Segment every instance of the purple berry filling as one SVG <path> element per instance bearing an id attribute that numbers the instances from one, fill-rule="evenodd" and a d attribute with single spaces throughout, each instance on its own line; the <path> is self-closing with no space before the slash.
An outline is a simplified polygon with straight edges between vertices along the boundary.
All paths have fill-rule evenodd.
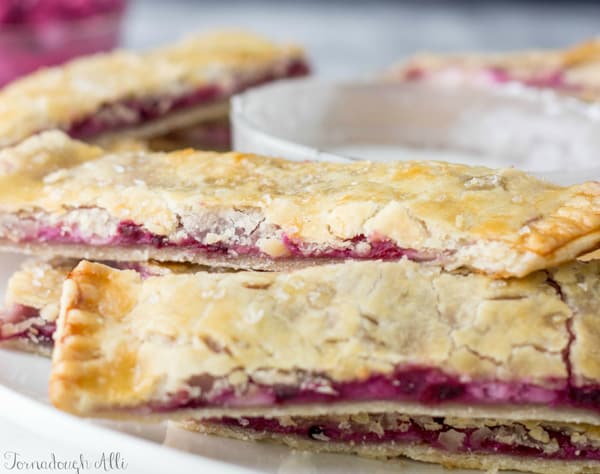
<path id="1" fill-rule="evenodd" d="M 563 90 L 576 90 L 577 88 L 573 85 L 566 82 L 564 71 L 558 70 L 536 75 L 533 75 L 527 78 L 518 78 L 511 75 L 509 71 L 501 68 L 489 68 L 487 72 L 490 78 L 497 83 L 518 82 L 530 87 L 537 88 L 543 88 Z"/>
<path id="2" fill-rule="evenodd" d="M 226 417 L 218 419 L 210 419 L 209 423 L 236 427 L 254 431 L 297 436 L 318 441 L 361 444 L 396 443 L 423 444 L 441 450 L 450 450 L 455 452 L 472 453 L 501 454 L 513 456 L 527 456 L 561 460 L 587 460 L 600 461 L 600 447 L 592 445 L 586 446 L 573 443 L 569 435 L 556 429 L 544 428 L 550 439 L 545 445 L 556 442 L 556 449 L 544 450 L 542 445 L 530 439 L 523 442 L 507 443 L 494 438 L 490 429 L 458 428 L 445 424 L 443 418 L 433 420 L 437 426 L 434 430 L 412 420 L 403 424 L 402 429 L 386 429 L 382 432 L 374 432 L 349 422 L 345 430 L 336 422 L 319 419 L 296 419 L 294 424 L 281 425 L 278 419 L 253 417 L 240 419 Z M 509 425 L 500 428 L 505 434 L 519 428 L 519 425 Z M 450 433 L 458 442 L 450 446 L 443 438 Z"/>
<path id="3" fill-rule="evenodd" d="M 174 97 L 158 97 L 143 99 L 131 99 L 111 104 L 106 104 L 101 110 L 90 116 L 82 118 L 72 123 L 67 130 L 68 134 L 75 138 L 87 138 L 127 127 L 132 127 L 152 121 L 165 116 L 170 113 L 190 108 L 195 106 L 214 103 L 227 98 L 234 93 L 239 93 L 248 88 L 279 79 L 303 76 L 309 74 L 309 68 L 307 64 L 299 59 L 290 63 L 282 75 L 271 73 L 266 74 L 259 78 L 251 81 L 241 82 L 236 86 L 234 91 L 224 89 L 217 85 L 204 86 L 190 93 Z M 115 108 L 119 109 L 119 113 L 110 113 Z M 128 111 L 125 115 L 122 110 Z"/>
<path id="4" fill-rule="evenodd" d="M 381 240 L 369 241 L 366 236 L 362 235 L 355 237 L 349 241 L 350 245 L 343 248 L 325 248 L 317 247 L 284 235 L 283 238 L 283 243 L 292 255 L 297 256 L 311 258 L 346 259 L 363 259 L 398 260 L 405 257 L 413 261 L 429 261 L 434 260 L 438 257 L 434 255 L 426 255 L 425 253 L 409 248 L 401 248 L 389 240 Z M 360 250 L 361 246 L 365 246 L 369 250 L 363 251 Z"/>
<path id="5" fill-rule="evenodd" d="M 518 380 L 503 381 L 497 380 L 465 380 L 456 375 L 448 374 L 437 368 L 412 366 L 402 366 L 390 375 L 374 375 L 365 380 L 337 382 L 320 376 L 307 376 L 305 381 L 296 386 L 280 385 L 270 386 L 250 381 L 244 392 L 240 393 L 218 380 L 207 376 L 199 376 L 190 381 L 191 386 L 201 388 L 202 395 L 198 397 L 191 396 L 187 390 L 174 394 L 168 402 L 152 404 L 152 411 L 169 411 L 181 409 L 206 407 L 281 406 L 302 404 L 377 401 L 395 401 L 416 402 L 428 405 L 435 405 L 449 402 L 467 405 L 498 405 L 502 404 L 517 405 L 530 404 L 557 407 L 582 408 L 600 411 L 600 386 L 572 387 L 567 380 L 547 380 L 545 386 Z"/>
<path id="6" fill-rule="evenodd" d="M 40 227 L 19 241 L 24 242 L 43 242 L 59 244 L 77 244 L 120 247 L 145 246 L 157 249 L 166 248 L 178 248 L 209 255 L 245 255 L 260 256 L 266 259 L 274 258 L 264 253 L 255 245 L 243 245 L 236 242 L 228 242 L 224 241 L 212 244 L 206 244 L 190 236 L 174 241 L 165 236 L 152 233 L 132 221 L 120 221 L 114 235 L 106 237 L 83 235 L 78 228 L 60 225 Z M 388 240 L 379 239 L 371 241 L 365 236 L 361 235 L 346 241 L 340 241 L 340 247 L 324 247 L 292 239 L 284 233 L 280 239 L 291 255 L 277 258 L 346 259 L 367 259 L 398 260 L 404 257 L 414 261 L 430 261 L 444 258 L 444 252 L 431 253 L 400 247 Z"/>
<path id="7" fill-rule="evenodd" d="M 130 221 L 124 221 L 118 224 L 117 233 L 110 241 L 108 245 L 117 246 L 149 246 L 155 248 L 175 247 L 189 249 L 199 252 L 211 254 L 225 254 L 233 252 L 239 255 L 257 255 L 261 253 L 257 247 L 239 245 L 227 246 L 221 243 L 217 244 L 205 244 L 197 240 L 190 237 L 184 239 L 177 242 L 170 241 L 167 237 L 154 234 L 149 232 L 142 227 Z"/>
<path id="8" fill-rule="evenodd" d="M 556 70 L 532 75 L 528 77 L 518 77 L 514 75 L 508 70 L 501 67 L 489 67 L 482 71 L 485 79 L 493 84 L 505 84 L 511 82 L 517 82 L 529 87 L 543 89 L 553 89 L 564 92 L 577 92 L 582 88 L 575 84 L 569 83 L 566 78 L 564 70 Z M 443 73 L 447 71 L 446 69 L 431 72 L 419 67 L 412 67 L 404 72 L 404 78 L 408 81 L 418 81 L 430 79 L 435 79 L 439 73 Z M 469 71 L 465 71 L 465 77 L 466 81 L 473 80 L 477 81 L 482 77 Z"/>
<path id="9" fill-rule="evenodd" d="M 16 304 L 8 311 L 4 313 L 0 313 L 0 341 L 25 340 L 29 341 L 38 346 L 48 348 L 53 347 L 53 335 L 56 329 L 56 323 L 43 320 L 40 316 L 38 309 L 24 305 Z M 20 323 L 27 323 L 19 325 L 21 329 L 17 331 L 13 330 L 13 326 Z"/>
<path id="10" fill-rule="evenodd" d="M 547 387 L 521 381 L 476 380 L 462 381 L 458 376 L 447 374 L 437 368 L 404 366 L 398 368 L 393 375 L 376 375 L 365 380 L 341 382 L 330 381 L 323 385 L 324 378 L 317 376 L 318 383 L 305 382 L 297 386 L 268 386 L 250 381 L 242 394 L 237 392 L 224 381 L 207 376 L 194 377 L 190 382 L 191 387 L 201 387 L 202 396 L 191 396 L 189 391 L 185 390 L 172 394 L 168 402 L 154 402 L 140 407 L 133 411 L 166 413 L 177 410 L 216 407 L 261 407 L 352 402 L 392 401 L 415 402 L 431 406 L 447 403 L 470 405 L 541 405 L 562 408 L 586 409 L 600 411 L 600 386 L 573 387 L 565 380 L 548 381 Z"/>

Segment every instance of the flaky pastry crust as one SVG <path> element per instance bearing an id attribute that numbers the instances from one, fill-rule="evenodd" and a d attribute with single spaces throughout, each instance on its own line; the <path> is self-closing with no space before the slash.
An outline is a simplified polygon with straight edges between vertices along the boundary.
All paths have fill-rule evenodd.
<path id="1" fill-rule="evenodd" d="M 565 49 L 509 52 L 505 53 L 481 53 L 447 54 L 423 53 L 391 68 L 384 76 L 391 80 L 425 80 L 438 78 L 450 84 L 459 84 L 464 81 L 481 85 L 502 82 L 520 82 L 533 87 L 554 89 L 562 93 L 585 100 L 598 100 L 600 96 L 600 83 L 598 79 L 600 72 L 600 39 L 593 39 Z"/>
<path id="2" fill-rule="evenodd" d="M 68 245 L 85 245 L 87 258 L 98 260 L 106 257 L 102 249 L 113 248 L 110 258 L 129 260 L 152 258 L 265 269 L 286 268 L 334 248 L 338 252 L 353 246 L 356 258 L 369 258 L 369 252 L 382 242 L 418 254 L 416 258 L 450 268 L 465 267 L 499 277 L 518 276 L 568 260 L 597 248 L 600 238 L 600 183 L 590 182 L 565 188 L 535 179 L 515 169 L 499 170 L 438 162 L 356 163 L 348 164 L 297 162 L 238 153 L 220 154 L 187 150 L 167 154 L 143 152 L 111 153 L 69 138 L 59 132 L 46 132 L 0 153 L 0 244 L 4 247 L 52 254 L 54 244 L 63 245 L 55 254 L 82 258 L 78 250 L 68 253 Z M 113 240 L 124 221 L 162 243 L 116 245 Z M 75 234 L 75 242 L 53 241 L 59 237 L 37 237 L 45 228 L 59 229 L 61 236 Z M 197 245 L 218 248 L 219 252 L 207 253 Z M 183 240 L 192 241 L 196 247 L 177 246 Z M 304 248 L 294 255 L 289 243 Z M 254 248 L 254 253 L 244 254 L 239 248 Z"/>
<path id="3" fill-rule="evenodd" d="M 5 308 L 14 305 L 21 305 L 38 309 L 42 318 L 47 321 L 56 321 L 59 311 L 59 303 L 62 292 L 63 283 L 67 276 L 78 264 L 79 260 L 59 258 L 48 260 L 29 260 L 23 263 L 20 269 L 13 274 L 9 280 L 5 298 Z M 140 263 L 137 270 L 140 274 L 157 276 L 170 274 L 191 273 L 210 270 L 207 267 L 173 263 L 162 263 L 151 261 Z"/>
<path id="4" fill-rule="evenodd" d="M 11 145 L 41 131 L 56 128 L 65 129 L 76 120 L 92 115 L 104 106 L 130 100 L 159 99 L 178 96 L 207 85 L 215 85 L 226 90 L 234 90 L 236 82 L 258 80 L 268 72 L 276 76 L 293 61 L 304 60 L 303 52 L 296 46 L 275 44 L 257 35 L 239 31 L 221 31 L 189 38 L 172 45 L 141 53 L 125 51 L 119 51 L 73 60 L 65 65 L 41 70 L 15 82 L 0 92 L 0 147 Z"/>
<path id="5" fill-rule="evenodd" d="M 171 395 L 194 389 L 192 379 L 199 377 L 221 378 L 236 389 L 245 387 L 250 379 L 273 386 L 299 383 L 297 372 L 317 374 L 326 381 L 363 380 L 374 374 L 390 374 L 399 366 L 425 366 L 456 374 L 463 380 L 525 380 L 540 387 L 558 387 L 570 378 L 570 364 L 565 359 L 572 337 L 568 327 L 577 316 L 563 300 L 551 273 L 539 272 L 522 279 L 494 280 L 476 274 L 452 274 L 404 260 L 395 263 L 361 262 L 310 268 L 287 273 L 194 274 L 141 279 L 135 272 L 117 270 L 87 262 L 80 263 L 64 285 L 50 388 L 51 401 L 59 408 L 85 416 L 112 415 L 156 403 L 167 403 Z M 543 414 L 554 419 L 585 421 L 584 411 L 549 409 Z M 189 416 L 188 409 L 168 416 Z M 592 266 L 598 273 L 598 264 L 579 264 Z M 405 403 L 402 412 L 410 410 Z"/>
<path id="6" fill-rule="evenodd" d="M 323 441 L 291 435 L 272 433 L 265 431 L 255 431 L 241 427 L 221 424 L 207 420 L 196 421 L 188 420 L 180 425 L 186 429 L 202 433 L 226 437 L 246 441 L 265 441 L 283 444 L 293 449 L 310 451 L 349 454 L 356 454 L 363 457 L 398 461 L 404 458 L 440 464 L 451 469 L 459 468 L 495 471 L 515 470 L 543 474 L 590 474 L 597 473 L 599 469 L 597 461 L 576 460 L 561 461 L 539 458 L 498 454 L 465 453 L 446 451 L 426 444 L 386 442 L 376 443 L 344 443 L 332 441 Z"/>

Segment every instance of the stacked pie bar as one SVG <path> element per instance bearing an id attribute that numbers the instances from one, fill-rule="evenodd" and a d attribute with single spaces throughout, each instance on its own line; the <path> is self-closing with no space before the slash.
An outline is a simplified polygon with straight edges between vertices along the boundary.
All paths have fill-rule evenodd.
<path id="1" fill-rule="evenodd" d="M 151 139 L 160 146 L 172 146 L 176 143 L 203 145 L 212 148 L 229 148 L 228 99 L 234 94 L 253 86 L 278 79 L 306 75 L 310 69 L 301 49 L 294 46 L 274 44 L 258 36 L 242 32 L 218 32 L 189 38 L 176 44 L 142 53 L 123 51 L 96 55 L 74 60 L 62 66 L 45 69 L 17 81 L 0 91 L 0 148 L 13 145 L 34 134 L 51 129 L 60 129 L 75 138 L 106 143 L 125 137 Z"/>
<path id="2" fill-rule="evenodd" d="M 585 100 L 598 100 L 600 93 L 597 77 L 600 71 L 600 40 L 595 39 L 564 50 L 548 50 L 493 54 L 456 54 L 452 55 L 424 54 L 418 55 L 390 69 L 385 75 L 389 80 L 412 81 L 425 81 L 440 85 L 460 86 L 465 84 L 486 87 L 509 83 L 518 83 L 528 87 L 553 90 L 561 94 L 572 96 Z"/>
<path id="3" fill-rule="evenodd" d="M 30 262 L 12 278 L 0 336 L 8 344 L 54 354 L 49 397 L 58 408 L 81 416 L 147 420 L 175 419 L 190 429 L 244 439 L 277 441 L 299 448 L 395 459 L 403 456 L 454 466 L 515 469 L 548 473 L 600 472 L 600 332 L 597 323 L 599 262 L 575 262 L 576 257 L 600 247 L 600 183 L 590 182 L 566 188 L 543 182 L 514 169 L 496 170 L 437 162 L 356 163 L 348 164 L 295 162 L 238 153 L 107 151 L 55 131 L 42 133 L 0 152 L 0 245 L 6 249 L 55 259 Z"/>

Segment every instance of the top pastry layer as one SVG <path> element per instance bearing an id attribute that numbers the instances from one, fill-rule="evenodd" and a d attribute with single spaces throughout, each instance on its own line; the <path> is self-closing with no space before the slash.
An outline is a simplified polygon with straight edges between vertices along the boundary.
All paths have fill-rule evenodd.
<path id="1" fill-rule="evenodd" d="M 56 128 L 64 129 L 75 120 L 88 116 L 97 111 L 104 105 L 126 100 L 150 98 L 156 100 L 167 97 L 179 96 L 207 84 L 215 84 L 225 89 L 233 89 L 237 80 L 254 78 L 258 74 L 264 74 L 265 68 L 276 71 L 287 66 L 290 61 L 303 58 L 302 50 L 295 46 L 277 45 L 251 33 L 237 32 L 217 32 L 187 39 L 175 44 L 142 53 L 123 51 L 96 55 L 74 60 L 65 65 L 42 70 L 13 83 L 0 92 L 0 147 L 8 146 L 40 131 Z"/>
<path id="2" fill-rule="evenodd" d="M 390 78 L 416 80 L 425 80 L 429 79 L 454 84 L 466 81 L 477 84 L 501 83 L 511 81 L 520 82 L 529 86 L 555 89 L 563 93 L 587 100 L 597 100 L 600 96 L 600 83 L 598 79 L 600 72 L 600 40 L 595 39 L 563 50 L 545 50 L 479 54 L 473 53 L 444 55 L 429 53 L 420 54 L 393 68 L 386 75 Z"/>
<path id="3" fill-rule="evenodd" d="M 155 243 L 160 249 L 187 246 L 188 252 L 179 259 L 201 263 L 196 257 L 214 248 L 231 259 L 243 252 L 253 252 L 264 268 L 277 268 L 278 262 L 297 262 L 313 255 L 329 255 L 334 261 L 346 258 L 378 258 L 372 249 L 392 247 L 394 259 L 412 251 L 418 260 L 427 260 L 447 268 L 466 267 L 497 276 L 519 276 L 568 260 L 598 247 L 600 240 L 600 183 L 592 182 L 564 188 L 534 178 L 516 169 L 497 170 L 438 162 L 356 163 L 348 164 L 297 162 L 238 153 L 217 154 L 187 150 L 167 154 L 140 152 L 110 153 L 71 139 L 59 132 L 47 132 L 0 153 L 0 237 L 2 244 L 26 249 L 26 244 L 37 243 L 48 248 L 69 238 L 89 249 L 119 245 L 123 222 L 129 228 L 121 260 L 137 260 L 130 250 Z M 55 254 L 107 260 L 104 255 L 78 254 L 79 247 L 67 254 L 65 244 Z M 165 259 L 158 252 L 143 257 Z M 351 247 L 352 255 L 343 252 Z"/>
<path id="4" fill-rule="evenodd" d="M 83 261 L 68 277 L 62 296 L 51 383 L 51 398 L 61 408 L 84 415 L 145 409 L 161 413 L 205 406 L 196 400 L 213 407 L 274 406 L 295 400 L 295 404 L 323 402 L 406 400 L 433 402 L 456 401 L 466 406 L 498 403 L 560 406 L 552 416 L 562 419 L 571 415 L 570 406 L 599 409 L 600 377 L 596 347 L 600 339 L 592 324 L 595 315 L 581 313 L 580 308 L 596 306 L 598 291 L 578 286 L 579 274 L 599 275 L 598 263 L 574 263 L 549 272 L 537 272 L 522 279 L 494 280 L 475 274 L 452 274 L 405 260 L 398 262 L 360 262 L 309 268 L 286 273 L 196 274 L 142 278 L 137 274 Z M 429 384 L 426 393 L 417 388 L 425 383 Z"/>

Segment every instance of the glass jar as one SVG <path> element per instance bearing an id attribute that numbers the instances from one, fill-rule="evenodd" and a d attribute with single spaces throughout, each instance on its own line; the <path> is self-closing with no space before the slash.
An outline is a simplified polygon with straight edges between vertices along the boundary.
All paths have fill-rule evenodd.
<path id="1" fill-rule="evenodd" d="M 0 86 L 4 85 L 16 78 L 44 66 L 56 65 L 78 56 L 106 51 L 118 46 L 122 21 L 127 0 L 0 0 Z"/>

